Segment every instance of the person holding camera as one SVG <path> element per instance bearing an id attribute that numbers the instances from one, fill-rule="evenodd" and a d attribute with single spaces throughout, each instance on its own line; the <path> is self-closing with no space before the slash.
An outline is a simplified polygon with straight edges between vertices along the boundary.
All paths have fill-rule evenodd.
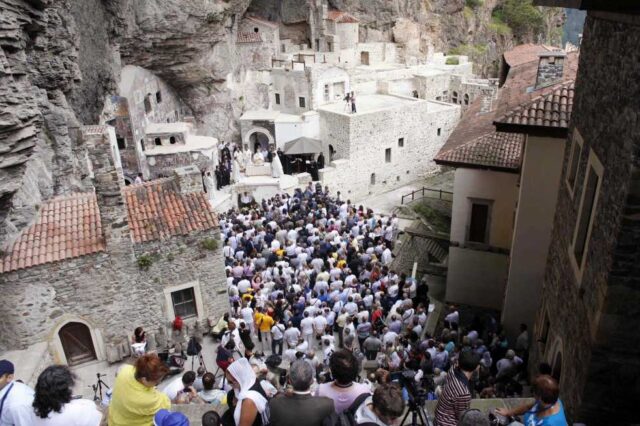
<path id="1" fill-rule="evenodd" d="M 458 365 L 450 369 L 441 395 L 437 403 L 435 413 L 435 418 L 437 426 L 456 426 L 461 418 L 462 413 L 470 408 L 472 386 L 470 384 L 471 377 L 479 364 L 478 356 L 471 351 L 463 351 L 458 358 Z"/>
<path id="2" fill-rule="evenodd" d="M 530 403 L 524 404 L 511 410 L 504 408 L 500 408 L 495 411 L 504 417 L 523 416 L 524 425 L 549 426 L 565 426 L 568 424 L 564 412 L 564 407 L 559 397 L 559 387 L 557 381 L 552 377 L 548 375 L 540 375 L 534 381 L 532 387 L 532 391 L 535 401 Z"/>

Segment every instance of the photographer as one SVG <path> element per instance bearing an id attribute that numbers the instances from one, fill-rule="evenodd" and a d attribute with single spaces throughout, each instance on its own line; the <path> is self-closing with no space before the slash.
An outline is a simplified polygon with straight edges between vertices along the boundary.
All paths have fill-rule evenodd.
<path id="1" fill-rule="evenodd" d="M 462 413 L 470 408 L 471 394 L 471 386 L 469 382 L 474 372 L 480 363 L 477 355 L 470 351 L 465 351 L 460 354 L 457 367 L 452 367 L 447 375 L 445 384 L 441 395 L 436 406 L 435 415 L 436 422 L 438 426 L 456 426 L 461 417 Z"/>

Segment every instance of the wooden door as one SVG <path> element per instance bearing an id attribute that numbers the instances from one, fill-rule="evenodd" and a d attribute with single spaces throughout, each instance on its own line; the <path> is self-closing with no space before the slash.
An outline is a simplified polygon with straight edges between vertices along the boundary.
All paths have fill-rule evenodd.
<path id="1" fill-rule="evenodd" d="M 59 332 L 59 335 L 67 361 L 70 366 L 76 365 L 96 359 L 95 350 L 89 328 L 85 324 L 72 322 L 62 327 Z"/>
<path id="2" fill-rule="evenodd" d="M 362 53 L 361 51 L 361 64 L 364 65 L 368 65 L 370 64 L 369 59 L 369 52 L 367 52 L 363 51 Z"/>

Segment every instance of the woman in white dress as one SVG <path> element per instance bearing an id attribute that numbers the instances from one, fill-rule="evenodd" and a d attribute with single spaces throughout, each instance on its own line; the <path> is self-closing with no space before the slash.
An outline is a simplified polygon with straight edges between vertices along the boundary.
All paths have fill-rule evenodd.
<path id="1" fill-rule="evenodd" d="M 283 167 L 279 157 L 275 151 L 273 152 L 272 153 L 272 161 L 271 165 L 272 177 L 274 178 L 278 178 L 282 176 L 283 174 Z"/>

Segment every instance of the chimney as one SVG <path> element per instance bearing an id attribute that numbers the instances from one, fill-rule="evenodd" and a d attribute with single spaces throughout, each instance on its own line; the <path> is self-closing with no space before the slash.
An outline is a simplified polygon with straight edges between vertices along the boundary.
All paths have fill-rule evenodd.
<path id="1" fill-rule="evenodd" d="M 122 170 L 116 167 L 116 161 L 113 154 L 113 147 L 115 143 L 115 133 L 109 131 L 109 126 L 86 126 L 81 128 L 81 138 L 86 143 L 100 216 L 102 229 L 108 251 L 112 254 L 118 252 L 125 254 L 133 255 L 133 249 L 129 227 L 127 210 L 122 193 L 122 189 L 124 180 Z"/>
<path id="2" fill-rule="evenodd" d="M 537 89 L 547 87 L 559 83 L 563 81 L 564 65 L 566 54 L 564 51 L 545 52 L 539 55 L 539 63 L 535 88 Z"/>
<path id="3" fill-rule="evenodd" d="M 197 193 L 203 192 L 203 181 L 201 172 L 196 165 L 189 165 L 191 166 L 182 167 L 174 169 L 174 178 L 179 187 L 180 193 L 184 194 Z"/>

